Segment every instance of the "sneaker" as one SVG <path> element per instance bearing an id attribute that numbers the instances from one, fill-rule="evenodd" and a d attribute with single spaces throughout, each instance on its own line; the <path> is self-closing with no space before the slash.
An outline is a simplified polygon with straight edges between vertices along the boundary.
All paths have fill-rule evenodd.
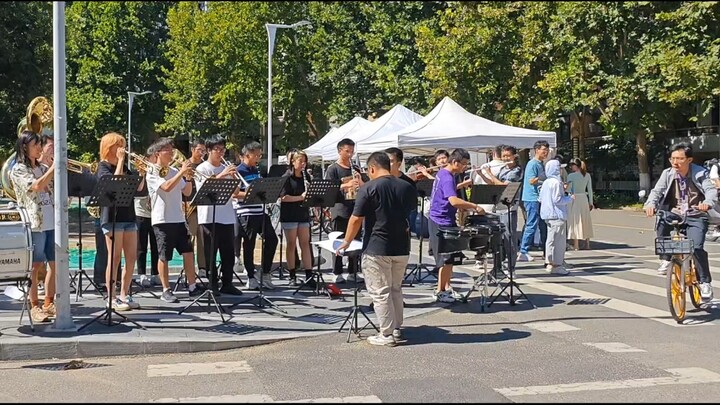
<path id="1" fill-rule="evenodd" d="M 266 274 L 261 277 L 261 281 L 264 289 L 271 290 L 275 289 L 275 287 L 273 283 L 271 282 L 270 277 L 270 276 Z"/>
<path id="2" fill-rule="evenodd" d="M 337 275 L 336 275 L 334 283 L 337 284 L 341 284 L 346 282 L 346 279 L 341 275 L 343 274 L 339 274 Z"/>
<path id="3" fill-rule="evenodd" d="M 700 291 L 701 297 L 704 302 L 708 302 L 713 300 L 713 292 L 712 287 L 710 283 L 701 283 L 700 286 Z"/>
<path id="4" fill-rule="evenodd" d="M 201 278 L 206 278 L 208 277 L 207 270 L 203 268 L 199 268 L 197 272 L 197 276 L 198 278 L 203 277 Z"/>
<path id="5" fill-rule="evenodd" d="M 397 341 L 404 341 L 406 340 L 403 333 L 402 333 L 401 329 L 394 329 L 392 334 L 393 338 Z"/>
<path id="6" fill-rule="evenodd" d="M 242 291 L 233 285 L 231 284 L 227 284 L 229 285 L 224 285 L 220 288 L 219 292 L 223 294 L 232 295 L 243 295 Z M 253 280 L 255 279 L 251 279 L 249 280 Z"/>
<path id="7" fill-rule="evenodd" d="M 364 282 L 363 278 L 356 273 L 352 273 L 354 274 L 349 274 L 347 278 L 346 279 L 347 282 L 349 282 L 356 283 L 354 282 L 360 283 Z"/>
<path id="8" fill-rule="evenodd" d="M 171 289 L 166 289 L 168 290 L 164 290 L 161 296 L 161 300 L 162 300 L 169 303 L 175 303 L 179 302 L 178 298 L 174 295 Z"/>
<path id="9" fill-rule="evenodd" d="M 391 347 L 397 345 L 393 335 L 385 336 L 381 334 L 376 335 L 372 335 L 367 338 L 367 342 L 373 345 L 382 346 L 389 346 Z"/>
<path id="10" fill-rule="evenodd" d="M 247 283 L 246 288 L 248 290 L 258 290 L 259 288 L 259 284 L 257 280 L 253 277 L 254 278 L 249 278 Z"/>
<path id="11" fill-rule="evenodd" d="M 43 305 L 42 308 L 42 310 L 46 313 L 48 317 L 56 317 L 56 307 L 54 303 L 50 303 L 47 307 Z"/>
<path id="12" fill-rule="evenodd" d="M 147 288 L 152 287 L 152 283 L 151 278 L 146 275 L 141 275 L 139 280 L 139 284 L 144 288 Z"/>
<path id="13" fill-rule="evenodd" d="M 132 296 L 127 296 L 125 300 L 123 302 L 127 303 L 130 307 L 132 309 L 140 309 L 140 304 L 134 300 Z"/>
<path id="14" fill-rule="evenodd" d="M 433 297 L 435 302 L 449 303 L 453 303 L 456 301 L 452 294 L 447 291 L 444 291 L 438 292 L 437 291 L 433 293 Z"/>
<path id="15" fill-rule="evenodd" d="M 521 251 L 518 255 L 517 260 L 519 262 L 530 262 L 534 261 L 534 258 L 527 253 L 523 253 Z"/>
<path id="16" fill-rule="evenodd" d="M 545 264 L 545 270 L 548 274 L 552 273 L 553 267 L 551 264 Z"/>
<path id="17" fill-rule="evenodd" d="M 206 288 L 199 284 L 195 284 L 195 288 L 191 290 L 188 288 L 189 295 L 190 297 L 194 297 L 202 295 L 205 292 Z"/>
<path id="18" fill-rule="evenodd" d="M 502 267 L 502 271 L 505 276 L 509 278 L 511 275 L 509 270 L 504 264 Z M 515 278 L 516 276 L 516 272 L 513 268 L 512 274 L 512 278 Z"/>
<path id="19" fill-rule="evenodd" d="M 297 282 L 297 277 L 292 277 L 290 278 L 289 279 L 288 286 L 293 287 L 295 287 L 299 285 L 298 280 Z"/>
<path id="20" fill-rule="evenodd" d="M 240 258 L 241 257 L 235 257 L 235 262 L 233 267 L 233 271 L 237 273 L 243 273 L 244 271 L 244 267 Z"/>
<path id="21" fill-rule="evenodd" d="M 451 288 L 445 291 L 445 292 L 449 294 L 454 300 L 458 300 L 462 299 L 463 295 L 459 293 L 453 290 L 455 289 Z"/>
<path id="22" fill-rule="evenodd" d="M 35 323 L 39 323 L 48 322 L 49 318 L 46 312 L 38 305 L 39 306 L 34 306 L 30 311 L 30 316 L 33 322 Z"/>
<path id="23" fill-rule="evenodd" d="M 661 260 L 660 265 L 657 270 L 657 274 L 660 275 L 666 275 L 668 270 L 670 269 L 672 263 L 668 260 Z"/>
<path id="24" fill-rule="evenodd" d="M 569 272 L 564 266 L 560 265 L 558 266 L 552 266 L 551 273 L 552 274 L 564 275 L 568 275 L 570 273 Z"/>
<path id="25" fill-rule="evenodd" d="M 127 311 L 131 310 L 131 309 L 130 305 L 125 302 L 124 302 L 118 298 L 117 297 L 113 303 L 112 308 L 117 311 Z"/>

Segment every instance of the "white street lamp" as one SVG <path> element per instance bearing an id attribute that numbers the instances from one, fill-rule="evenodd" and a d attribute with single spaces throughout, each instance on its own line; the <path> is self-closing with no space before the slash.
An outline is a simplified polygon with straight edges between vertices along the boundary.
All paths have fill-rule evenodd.
<path id="1" fill-rule="evenodd" d="M 268 152 L 268 171 L 272 164 L 272 120 L 273 122 L 272 113 L 272 55 L 274 51 L 275 33 L 277 28 L 290 28 L 295 29 L 301 26 L 307 25 L 311 25 L 310 21 L 302 20 L 290 25 L 266 23 L 265 25 L 268 33 L 268 116 L 267 120 Z"/>
<path id="2" fill-rule="evenodd" d="M 130 153 L 131 151 L 131 120 L 132 108 L 135 95 L 136 96 L 146 95 L 152 93 L 151 91 L 135 92 L 128 91 L 128 119 L 127 148 L 127 152 Z"/>

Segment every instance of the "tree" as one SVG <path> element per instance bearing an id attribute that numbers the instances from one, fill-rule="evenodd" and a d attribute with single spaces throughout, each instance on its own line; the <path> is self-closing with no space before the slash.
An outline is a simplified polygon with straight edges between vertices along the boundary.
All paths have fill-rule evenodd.
<path id="1" fill-rule="evenodd" d="M 152 94 L 136 98 L 133 108 L 132 127 L 135 145 L 146 145 L 157 136 L 154 126 L 161 121 L 164 104 L 161 95 L 165 90 L 161 82 L 162 67 L 167 65 L 165 46 L 167 35 L 166 15 L 173 2 L 72 2 L 66 12 L 67 95 L 68 117 L 68 146 L 70 154 L 87 153 L 97 154 L 98 139 L 104 134 L 111 131 L 126 133 L 128 92 L 150 90 Z"/>
<path id="2" fill-rule="evenodd" d="M 50 2 L 4 2 L 0 7 L 0 67 L 0 82 L 2 86 L 0 93 L 0 146 L 8 151 L 14 148 L 17 137 L 17 124 L 25 117 L 27 107 L 32 99 L 41 95 L 52 100 L 52 7 Z"/>

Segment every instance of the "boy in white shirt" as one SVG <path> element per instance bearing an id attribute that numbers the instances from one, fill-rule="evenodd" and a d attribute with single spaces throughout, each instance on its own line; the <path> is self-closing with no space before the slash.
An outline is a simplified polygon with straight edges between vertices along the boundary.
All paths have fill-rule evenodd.
<path id="1" fill-rule="evenodd" d="M 174 147 L 171 139 L 165 138 L 160 138 L 149 148 L 156 156 L 157 165 L 161 168 L 167 168 L 167 173 L 164 177 L 160 177 L 158 167 L 148 168 L 146 178 L 151 204 L 151 219 L 157 242 L 159 256 L 158 269 L 163 289 L 161 300 L 168 302 L 178 302 L 170 288 L 168 263 L 172 258 L 173 250 L 177 250 L 183 257 L 183 267 L 188 283 L 188 290 L 191 297 L 201 295 L 204 289 L 196 284 L 196 277 L 194 255 L 190 232 L 182 208 L 182 194 L 188 196 L 192 191 L 191 182 L 186 182 L 184 178 L 192 173 L 191 162 L 186 160 L 180 169 L 169 167 L 173 157 Z"/>

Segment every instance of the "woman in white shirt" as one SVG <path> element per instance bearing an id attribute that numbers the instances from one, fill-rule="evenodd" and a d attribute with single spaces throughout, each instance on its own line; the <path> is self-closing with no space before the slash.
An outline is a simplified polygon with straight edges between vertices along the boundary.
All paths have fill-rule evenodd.
<path id="1" fill-rule="evenodd" d="M 586 249 L 590 249 L 590 240 L 593 236 L 593 230 L 590 212 L 593 208 L 593 203 L 592 182 L 590 174 L 587 172 L 585 162 L 577 158 L 570 161 L 569 166 L 572 171 L 567 177 L 567 181 L 569 185 L 568 192 L 575 195 L 575 199 L 570 207 L 568 219 L 568 239 L 574 240 L 574 250 L 579 250 L 579 240 L 582 239 L 586 241 Z"/>

